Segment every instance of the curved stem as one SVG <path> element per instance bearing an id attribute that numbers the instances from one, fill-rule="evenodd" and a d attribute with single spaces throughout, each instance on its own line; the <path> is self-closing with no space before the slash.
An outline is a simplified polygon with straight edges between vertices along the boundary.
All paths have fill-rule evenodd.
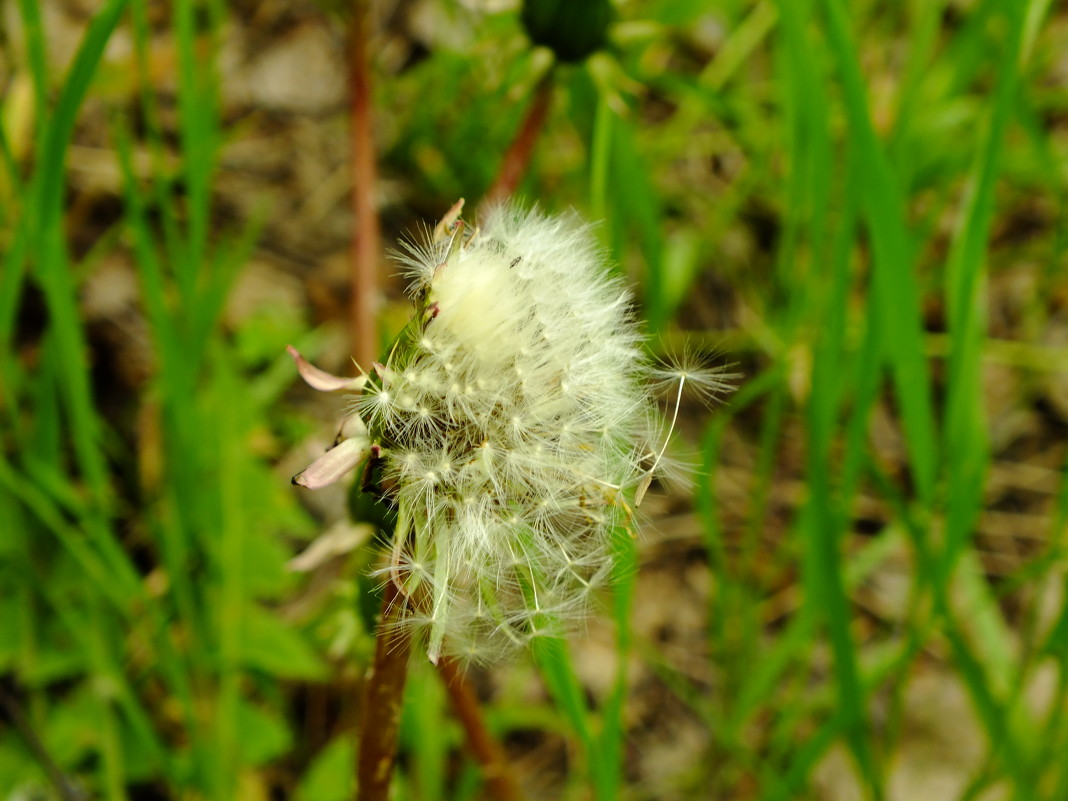
<path id="1" fill-rule="evenodd" d="M 523 796 L 508 766 L 506 755 L 500 744 L 490 733 L 486 727 L 475 695 L 469 683 L 465 680 L 462 670 L 454 660 L 446 656 L 441 656 L 437 664 L 437 668 L 444 682 L 455 712 L 466 732 L 468 747 L 471 753 L 479 763 L 490 795 L 497 801 L 522 801 Z"/>

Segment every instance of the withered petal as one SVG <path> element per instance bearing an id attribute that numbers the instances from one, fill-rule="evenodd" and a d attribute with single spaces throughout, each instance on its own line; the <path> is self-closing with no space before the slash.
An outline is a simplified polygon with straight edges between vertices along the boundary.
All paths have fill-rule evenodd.
<path id="1" fill-rule="evenodd" d="M 303 380 L 311 387 L 321 391 L 356 390 L 362 389 L 366 383 L 368 377 L 364 375 L 353 378 L 342 377 L 333 375 L 314 366 L 308 361 L 292 345 L 287 345 L 286 350 L 296 363 L 299 372 Z"/>
<path id="2" fill-rule="evenodd" d="M 367 458 L 371 451 L 370 440 L 358 437 L 344 440 L 329 450 L 307 468 L 292 478 L 293 483 L 313 490 L 329 485 L 337 481 Z"/>

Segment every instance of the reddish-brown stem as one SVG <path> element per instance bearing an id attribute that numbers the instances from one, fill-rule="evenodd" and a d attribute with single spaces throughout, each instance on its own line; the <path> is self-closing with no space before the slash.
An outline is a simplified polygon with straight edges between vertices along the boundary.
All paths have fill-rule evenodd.
<path id="1" fill-rule="evenodd" d="M 396 625 L 408 611 L 394 583 L 390 581 L 386 584 L 383 595 L 382 615 L 377 634 L 374 659 L 366 682 L 361 720 L 357 781 L 357 801 L 387 801 L 396 753 L 404 690 L 412 644 L 411 629 Z"/>
<path id="2" fill-rule="evenodd" d="M 496 179 L 483 198 L 482 205 L 487 206 L 507 199 L 515 192 L 529 165 L 537 139 L 547 117 L 552 95 L 553 74 L 550 70 L 539 83 L 526 115 L 510 146 L 504 155 Z"/>
<path id="3" fill-rule="evenodd" d="M 352 353 L 356 363 L 366 368 L 376 356 L 378 347 L 375 322 L 377 309 L 378 257 L 380 250 L 380 225 L 375 202 L 376 168 L 373 121 L 371 67 L 367 48 L 371 33 L 371 0 L 357 0 L 354 5 L 350 29 L 351 150 L 353 177 L 352 204 L 354 216 L 354 232 L 351 245 L 352 293 L 351 318 Z"/>
<path id="4" fill-rule="evenodd" d="M 372 86 L 367 46 L 371 28 L 370 0 L 357 0 L 350 28 L 350 65 L 354 231 L 351 254 L 352 266 L 351 349 L 357 364 L 368 366 L 376 359 L 377 263 L 381 236 L 375 200 L 376 166 L 373 134 Z M 397 624 L 407 610 L 393 581 L 386 584 L 374 659 L 364 692 L 357 780 L 358 801 L 386 801 L 395 759 L 405 681 L 412 645 L 411 631 Z M 455 662 L 443 656 L 437 663 L 456 713 L 465 730 L 472 755 L 480 763 L 489 791 L 497 801 L 522 801 L 523 797 L 508 768 L 503 750 L 486 729 L 476 698 Z M 518 133 L 503 158 L 499 173 L 483 202 L 501 201 L 513 194 L 529 164 L 533 149 L 548 112 L 552 91 L 551 73 L 541 81 Z"/>
<path id="5" fill-rule="evenodd" d="M 399 624 L 408 611 L 405 601 L 394 582 L 390 580 L 384 588 L 382 614 L 377 633 L 374 659 L 366 681 L 361 718 L 357 779 L 357 801 L 387 801 L 393 771 L 408 665 L 412 648 L 411 630 Z M 490 796 L 497 801 L 523 801 L 523 796 L 509 769 L 504 750 L 486 728 L 476 696 L 456 662 L 443 655 L 437 665 L 455 712 L 466 734 L 469 751 L 480 765 Z"/>
<path id="6" fill-rule="evenodd" d="M 456 714 L 466 732 L 468 747 L 472 755 L 480 764 L 488 790 L 495 801 L 522 801 L 523 797 L 508 766 L 504 750 L 485 727 L 476 696 L 456 662 L 448 657 L 439 658 L 438 670 L 443 679 Z"/>

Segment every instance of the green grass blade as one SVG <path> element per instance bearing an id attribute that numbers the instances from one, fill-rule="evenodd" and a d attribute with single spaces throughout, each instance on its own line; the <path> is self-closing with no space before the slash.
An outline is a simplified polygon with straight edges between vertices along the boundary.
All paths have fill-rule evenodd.
<path id="1" fill-rule="evenodd" d="M 644 294 L 643 299 L 649 333 L 654 335 L 661 331 L 667 322 L 663 314 L 661 262 L 663 250 L 663 239 L 660 228 L 663 217 L 658 195 L 647 166 L 638 149 L 636 131 L 629 120 L 616 116 L 611 127 L 612 142 L 611 165 L 613 179 L 627 190 L 611 192 L 607 217 L 614 229 L 613 243 L 620 247 L 615 259 L 622 263 L 622 245 L 634 236 L 643 257 Z"/>
<path id="2" fill-rule="evenodd" d="M 585 754 L 598 801 L 609 801 L 598 793 L 599 746 L 589 719 L 589 714 L 583 689 L 573 669 L 568 644 L 563 638 L 543 636 L 534 638 L 532 642 L 532 651 L 534 659 L 556 707 L 563 716 L 577 736 Z"/>
<path id="3" fill-rule="evenodd" d="M 614 116 L 606 99 L 598 93 L 590 147 L 590 217 L 595 220 L 602 220 L 606 219 L 609 200 L 608 195 L 609 168 L 611 164 Z"/>
<path id="4" fill-rule="evenodd" d="M 1003 137 L 1013 109 L 1017 82 L 1018 61 L 1022 46 L 1024 10 L 1022 5 L 1010 4 L 1007 43 L 986 131 L 971 174 L 960 224 L 951 248 L 947 265 L 946 294 L 951 348 L 948 361 L 948 394 L 944 436 L 948 475 L 947 492 L 946 549 L 943 562 L 943 573 L 948 573 L 963 548 L 980 511 L 985 474 L 990 458 L 982 400 L 981 357 L 985 326 L 982 307 L 983 272 L 985 265 L 985 250 L 993 214 L 994 188 L 999 169 Z"/>
<path id="5" fill-rule="evenodd" d="M 38 170 L 34 180 L 29 216 L 38 277 L 43 288 L 52 326 L 50 332 L 65 370 L 62 383 L 65 404 L 70 418 L 70 433 L 80 469 L 97 502 L 105 509 L 108 502 L 106 470 L 99 446 L 99 423 L 93 410 L 85 352 L 86 346 L 75 297 L 75 290 L 66 257 L 60 223 L 66 154 L 76 117 L 106 45 L 126 4 L 125 0 L 112 0 L 92 19 L 69 70 L 54 111 L 47 122 L 37 159 Z"/>
<path id="6" fill-rule="evenodd" d="M 218 137 L 216 129 L 218 116 L 210 57 L 206 60 L 202 51 L 206 46 L 214 47 L 212 32 L 201 33 L 195 28 L 198 15 L 195 0 L 178 0 L 174 6 L 174 26 L 177 37 L 179 80 L 178 98 L 180 111 L 179 123 L 181 131 L 187 199 L 188 228 L 186 245 L 177 264 L 179 283 L 188 302 L 193 302 L 202 267 L 207 263 L 206 257 L 211 204 L 210 184 L 213 173 Z"/>
<path id="7" fill-rule="evenodd" d="M 40 232 L 51 231 L 58 221 L 62 206 L 62 197 L 65 186 L 64 175 L 67 151 L 77 115 L 86 95 L 106 46 L 129 0 L 109 0 L 92 19 L 68 71 L 53 110 L 46 123 L 40 150 L 37 155 L 37 171 L 35 177 L 33 202 L 37 216 L 35 229 Z"/>
<path id="8" fill-rule="evenodd" d="M 599 799 L 616 799 L 619 794 L 619 785 L 622 779 L 625 735 L 624 711 L 628 693 L 627 669 L 632 651 L 631 617 L 638 566 L 638 556 L 634 533 L 625 527 L 616 527 L 614 534 L 614 555 L 612 593 L 612 608 L 616 629 L 616 666 L 614 679 L 608 697 L 602 705 L 598 753 L 601 763 L 598 773 L 600 788 Z"/>
<path id="9" fill-rule="evenodd" d="M 45 37 L 39 0 L 19 0 L 19 12 L 22 18 L 29 69 L 32 80 L 37 114 L 44 115 L 48 107 L 49 75 Z"/>
<path id="10" fill-rule="evenodd" d="M 807 464 L 808 502 L 802 515 L 806 595 L 826 622 L 834 659 L 837 694 L 836 704 L 844 735 L 872 797 L 881 798 L 883 782 L 874 752 L 866 698 L 860 675 L 858 649 L 850 631 L 852 611 L 843 573 L 846 562 L 842 548 L 845 521 L 832 480 L 833 471 L 832 458 L 840 399 L 839 384 L 846 347 L 844 308 L 849 289 L 848 251 L 841 249 L 829 266 L 828 275 L 818 282 L 827 290 L 810 293 L 810 319 L 825 321 L 814 348 L 811 388 L 807 412 Z M 825 106 L 819 82 L 810 63 L 809 46 L 797 8 L 789 2 L 780 4 L 783 32 L 790 55 L 788 63 L 796 75 L 796 95 L 814 98 L 816 110 Z M 808 162 L 806 143 L 813 140 L 821 143 L 824 151 L 828 140 L 825 118 L 805 117 L 806 138 L 794 138 L 795 171 Z M 846 236 L 853 232 L 849 214 L 842 229 Z"/>
<path id="11" fill-rule="evenodd" d="M 439 676 L 428 670 L 428 663 L 421 661 L 413 665 L 405 689 L 405 699 L 400 736 L 405 751 L 412 764 L 413 796 L 426 801 L 443 801 L 449 797 L 446 779 L 448 774 L 447 767 L 450 747 L 454 744 L 447 715 L 444 688 Z"/>
<path id="12" fill-rule="evenodd" d="M 933 504 L 938 460 L 931 388 L 923 346 L 919 288 L 914 270 L 913 247 L 905 222 L 904 198 L 886 154 L 876 135 L 868 109 L 865 86 L 856 50 L 841 0 L 823 0 L 828 43 L 837 63 L 842 83 L 846 115 L 856 146 L 865 189 L 862 199 L 865 220 L 872 242 L 874 299 L 882 348 L 893 375 L 914 479 L 921 501 L 928 506 Z"/>

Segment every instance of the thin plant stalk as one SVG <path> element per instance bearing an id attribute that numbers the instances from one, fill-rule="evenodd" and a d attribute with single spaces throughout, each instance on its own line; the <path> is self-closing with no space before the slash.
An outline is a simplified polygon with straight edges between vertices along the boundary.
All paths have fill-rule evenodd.
<path id="1" fill-rule="evenodd" d="M 371 28 L 371 4 L 369 0 L 360 0 L 355 4 L 350 30 L 351 145 L 353 177 L 352 200 L 354 219 L 354 234 L 351 244 L 351 264 L 352 286 L 351 317 L 352 354 L 357 364 L 368 366 L 377 356 L 376 320 L 378 295 L 378 255 L 380 251 L 380 225 L 375 200 L 377 174 L 373 133 L 373 103 L 370 59 L 367 49 Z"/>
<path id="2" fill-rule="evenodd" d="M 484 779 L 491 796 L 498 801 L 522 801 L 523 796 L 512 774 L 508 769 L 507 757 L 499 742 L 491 735 L 484 723 L 476 697 L 461 668 L 454 660 L 443 655 L 438 661 L 437 668 L 443 679 L 454 710 L 466 733 L 469 750 L 481 765 Z"/>
<path id="3" fill-rule="evenodd" d="M 526 114 L 515 137 L 504 155 L 496 178 L 482 200 L 483 206 L 489 206 L 506 200 L 513 195 L 529 166 L 535 145 L 546 120 L 552 96 L 553 84 L 553 71 L 549 71 L 539 82 Z"/>
<path id="4" fill-rule="evenodd" d="M 352 300 L 351 307 L 352 353 L 357 364 L 370 365 L 377 355 L 376 316 L 377 312 L 378 254 L 380 250 L 380 226 L 374 195 L 377 176 L 373 131 L 373 100 L 370 60 L 367 48 L 371 27 L 371 3 L 367 0 L 356 2 L 350 26 L 351 149 L 352 154 L 354 234 L 351 245 Z M 394 625 L 406 612 L 396 587 L 390 581 L 384 593 L 381 629 L 376 642 L 376 652 L 365 692 L 358 769 L 358 797 L 363 801 L 387 798 L 396 752 L 397 736 L 411 646 L 411 631 Z M 481 763 L 492 794 L 501 801 L 521 799 L 514 781 L 507 773 L 501 747 L 488 734 L 475 695 L 455 665 L 442 659 L 438 664 L 475 758 Z M 511 194 L 527 167 L 536 137 L 546 116 L 551 85 L 548 76 L 542 82 L 516 140 L 505 155 L 500 174 L 491 191 L 501 200 Z"/>
<path id="5" fill-rule="evenodd" d="M 396 585 L 390 580 L 384 587 L 382 616 L 376 641 L 374 658 L 365 688 L 361 722 L 357 777 L 357 798 L 361 801 L 387 801 L 393 771 L 403 702 L 403 694 L 412 647 L 412 629 L 396 625 L 406 613 L 406 606 Z"/>
<path id="6" fill-rule="evenodd" d="M 374 659 L 366 681 L 361 716 L 357 779 L 358 801 L 387 801 L 395 760 L 405 685 L 413 641 L 413 629 L 400 625 L 408 611 L 408 606 L 394 582 L 389 580 L 384 588 L 382 614 L 376 639 Z M 523 796 L 509 769 L 504 751 L 486 727 L 476 696 L 458 663 L 443 655 L 436 664 L 457 716 L 466 734 L 469 751 L 481 767 L 489 794 L 497 801 L 523 801 Z"/>

